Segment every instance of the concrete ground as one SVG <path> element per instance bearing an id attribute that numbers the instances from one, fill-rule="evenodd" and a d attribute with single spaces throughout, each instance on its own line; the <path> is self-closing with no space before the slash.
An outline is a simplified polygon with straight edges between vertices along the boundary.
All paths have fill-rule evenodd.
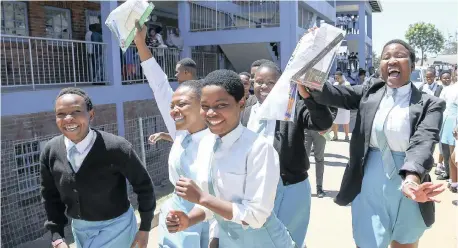
<path id="1" fill-rule="evenodd" d="M 351 218 L 350 207 L 340 207 L 333 202 L 333 198 L 338 192 L 343 174 L 348 158 L 349 144 L 346 142 L 337 141 L 328 143 L 326 147 L 325 160 L 324 188 L 328 196 L 324 198 L 320 199 L 315 196 L 315 173 L 313 157 L 311 159 L 310 180 L 312 187 L 312 205 L 310 222 L 306 240 L 308 248 L 355 248 L 352 237 Z M 420 241 L 420 248 L 453 248 L 457 247 L 457 207 L 451 203 L 457 200 L 457 194 L 453 194 L 446 190 L 439 198 L 443 201 L 436 205 L 436 222 L 424 235 Z M 157 228 L 151 230 L 148 248 L 157 248 Z M 34 248 L 49 248 L 49 241 L 43 241 L 29 246 L 20 246 Z M 339 138 L 344 139 L 344 133 L 339 133 Z M 436 175 L 432 175 L 434 180 Z M 74 243 L 70 247 L 75 247 Z"/>

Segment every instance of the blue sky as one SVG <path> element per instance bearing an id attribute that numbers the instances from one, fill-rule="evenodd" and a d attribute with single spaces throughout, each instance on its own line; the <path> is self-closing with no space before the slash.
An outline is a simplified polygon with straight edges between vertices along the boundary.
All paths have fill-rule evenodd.
<path id="1" fill-rule="evenodd" d="M 448 33 L 454 34 L 458 29 L 458 0 L 416 0 L 381 0 L 383 12 L 373 14 L 373 50 L 380 55 L 383 45 L 388 41 L 396 38 L 405 39 L 405 34 L 409 25 L 421 21 L 434 24 L 443 34 L 444 36 L 448 37 Z"/>

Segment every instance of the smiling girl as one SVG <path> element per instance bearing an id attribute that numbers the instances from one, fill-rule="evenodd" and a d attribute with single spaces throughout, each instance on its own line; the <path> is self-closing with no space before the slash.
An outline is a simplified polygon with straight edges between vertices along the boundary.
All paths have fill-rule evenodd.
<path id="1" fill-rule="evenodd" d="M 275 195 L 279 177 L 279 163 L 273 147 L 264 137 L 260 136 L 244 127 L 240 123 L 240 117 L 243 106 L 244 88 L 239 76 L 234 72 L 227 70 L 218 70 L 209 74 L 204 80 L 201 101 L 201 114 L 212 133 L 203 138 L 199 147 L 197 162 L 206 168 L 198 171 L 197 183 L 187 178 L 182 178 L 177 182 L 176 191 L 179 196 L 197 204 L 189 214 L 179 211 L 171 211 L 167 217 L 167 227 L 170 232 L 180 232 L 202 221 L 215 218 L 219 231 L 219 247 L 260 247 L 264 248 L 277 247 L 287 248 L 296 246 L 284 225 L 279 221 L 273 212 Z"/>
<path id="2" fill-rule="evenodd" d="M 209 132 L 203 119 L 200 115 L 200 102 L 202 83 L 196 80 L 191 80 L 181 83 L 174 93 L 171 88 L 166 75 L 152 56 L 150 51 L 144 42 L 146 33 L 146 27 L 137 33 L 135 41 L 137 46 L 142 64 L 143 71 L 153 91 L 156 102 L 166 125 L 171 139 L 174 141 L 169 156 L 169 179 L 174 186 L 181 176 L 187 177 L 195 180 L 197 172 L 202 168 L 195 162 L 200 141 Z M 209 240 L 208 229 L 208 223 L 204 222 L 189 228 L 185 231 L 180 233 L 169 233 L 166 228 L 165 223 L 165 216 L 171 209 L 180 210 L 188 213 L 194 206 L 194 204 L 179 197 L 174 193 L 171 198 L 161 207 L 159 231 L 159 247 L 178 248 L 184 247 L 197 248 L 207 248 Z"/>

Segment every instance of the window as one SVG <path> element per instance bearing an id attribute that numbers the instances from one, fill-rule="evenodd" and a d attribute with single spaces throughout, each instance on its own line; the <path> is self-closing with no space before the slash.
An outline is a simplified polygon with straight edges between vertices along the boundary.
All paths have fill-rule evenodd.
<path id="1" fill-rule="evenodd" d="M 23 2 L 7 2 L 3 1 L 1 4 L 1 34 L 11 35 L 28 36 L 29 34 L 27 22 L 27 4 Z"/>
<path id="2" fill-rule="evenodd" d="M 64 9 L 51 7 L 45 7 L 45 13 L 46 35 L 47 38 L 64 39 L 71 39 L 71 21 L 70 12 L 68 9 Z"/>
<path id="3" fill-rule="evenodd" d="M 16 169 L 18 177 L 18 187 L 20 193 L 25 193 L 39 189 L 40 185 L 40 166 L 39 159 L 40 153 L 47 141 L 38 141 L 34 140 L 15 144 L 15 151 Z"/>
<path id="4" fill-rule="evenodd" d="M 86 33 L 89 29 L 89 26 L 92 24 L 100 23 L 100 11 L 90 10 L 86 10 Z"/>

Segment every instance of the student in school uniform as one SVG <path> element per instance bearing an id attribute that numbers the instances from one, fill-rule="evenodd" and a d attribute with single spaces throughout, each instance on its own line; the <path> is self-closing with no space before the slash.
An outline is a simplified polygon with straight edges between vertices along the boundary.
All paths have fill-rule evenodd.
<path id="1" fill-rule="evenodd" d="M 146 248 L 155 206 L 155 197 L 152 182 L 144 165 L 139 158 L 131 144 L 123 138 L 112 134 L 90 128 L 90 123 L 95 114 L 91 99 L 83 90 L 76 88 L 64 88 L 57 96 L 55 105 L 56 123 L 62 134 L 50 140 L 43 149 L 40 158 L 41 180 L 41 193 L 47 217 L 45 226 L 52 234 L 52 247 L 57 248 L 68 248 L 64 236 L 64 228 L 68 221 L 66 215 L 72 218 L 72 231 L 77 248 L 103 248 L 135 247 Z M 141 222 L 138 232 L 136 217 L 127 195 L 127 178 L 138 197 L 138 210 L 140 214 Z"/>
<path id="2" fill-rule="evenodd" d="M 235 248 L 240 247 L 261 248 L 294 248 L 295 244 L 286 228 L 276 216 L 273 210 L 277 185 L 280 173 L 278 158 L 274 148 L 264 137 L 260 136 L 244 127 L 240 123 L 240 116 L 243 104 L 244 89 L 239 77 L 235 72 L 227 70 L 219 70 L 209 73 L 204 80 L 201 101 L 201 115 L 205 119 L 212 134 L 206 136 L 202 139 L 198 152 L 197 163 L 206 169 L 199 170 L 197 183 L 187 178 L 180 178 L 175 189 L 178 195 L 189 201 L 196 203 L 196 207 L 188 214 L 181 211 L 171 211 L 167 219 L 167 225 L 170 232 L 179 232 L 206 219 L 215 219 L 217 224 L 219 243 L 219 248 Z"/>
<path id="3" fill-rule="evenodd" d="M 268 62 L 259 66 L 255 74 L 254 83 L 255 94 L 259 103 L 245 109 L 241 118 L 241 123 L 249 129 L 267 138 L 268 142 L 274 146 L 279 155 L 280 167 L 280 182 L 277 189 L 277 193 L 275 205 L 275 212 L 277 216 L 286 226 L 290 232 L 293 239 L 299 247 L 303 247 L 310 216 L 311 194 L 311 187 L 308 178 L 308 170 L 310 166 L 305 146 L 304 130 L 322 131 L 327 130 L 331 127 L 336 113 L 332 114 L 330 109 L 326 106 L 318 104 L 311 98 L 297 99 L 296 104 L 295 122 L 270 120 L 270 121 L 261 120 L 256 113 L 259 108 L 275 85 L 281 75 L 279 68 L 273 62 Z"/>
<path id="4" fill-rule="evenodd" d="M 422 84 L 419 88 L 419 90 L 433 96 L 440 97 L 443 87 L 443 86 L 438 84 L 435 79 L 436 72 L 434 68 L 429 66 L 426 70 L 426 76 L 425 74 L 426 83 Z"/>
<path id="5" fill-rule="evenodd" d="M 418 242 L 424 231 L 434 223 L 434 198 L 444 190 L 440 185 L 432 184 L 429 174 L 433 163 L 432 151 L 434 146 L 439 140 L 440 127 L 445 104 L 443 100 L 420 92 L 410 81 L 410 75 L 415 66 L 415 50 L 403 40 L 392 40 L 385 44 L 382 50 L 380 67 L 381 79 L 371 78 L 372 83 L 366 86 L 345 87 L 347 86 L 325 84 L 322 92 L 315 91 L 311 93 L 318 102 L 341 108 L 358 110 L 350 146 L 350 160 L 343 177 L 340 190 L 335 200 L 337 204 L 345 206 L 351 203 L 353 231 L 354 240 L 358 247 L 395 248 L 411 248 L 418 247 Z"/>
<path id="6" fill-rule="evenodd" d="M 166 75 L 154 58 L 146 45 L 145 40 L 147 27 L 143 27 L 141 31 L 137 32 L 135 40 L 144 73 L 154 94 L 155 99 L 168 130 L 168 135 L 173 142 L 168 161 L 169 167 L 169 179 L 174 186 L 181 176 L 195 180 L 200 166 L 195 163 L 198 147 L 202 138 L 209 132 L 203 118 L 200 115 L 200 99 L 202 83 L 196 80 L 189 80 L 181 83 L 174 93 L 169 83 Z M 196 248 L 207 248 L 209 243 L 209 233 L 208 222 L 204 222 L 189 228 L 183 232 L 177 233 L 169 233 L 166 228 L 165 221 L 166 214 L 171 210 L 180 210 L 188 213 L 194 206 L 194 204 L 179 197 L 175 194 L 161 207 L 158 235 L 159 247 L 170 248 L 179 248 L 183 247 Z"/>
<path id="7" fill-rule="evenodd" d="M 249 91 L 252 85 L 251 76 L 248 72 L 241 72 L 243 73 L 239 73 L 240 78 L 244 86 L 245 90 L 245 97 L 244 95 L 245 102 L 245 107 L 246 105 L 247 101 L 250 107 L 255 101 L 256 101 L 255 96 L 250 93 L 250 91 Z"/>
<path id="8" fill-rule="evenodd" d="M 250 79 L 251 83 L 253 83 L 255 74 L 256 71 L 259 66 L 264 63 L 269 62 L 273 63 L 272 61 L 265 59 L 260 59 L 255 61 L 251 64 L 250 73 Z M 256 99 L 256 95 L 252 95 L 246 102 L 245 106 L 248 107 L 249 107 L 257 103 L 259 101 Z"/>

